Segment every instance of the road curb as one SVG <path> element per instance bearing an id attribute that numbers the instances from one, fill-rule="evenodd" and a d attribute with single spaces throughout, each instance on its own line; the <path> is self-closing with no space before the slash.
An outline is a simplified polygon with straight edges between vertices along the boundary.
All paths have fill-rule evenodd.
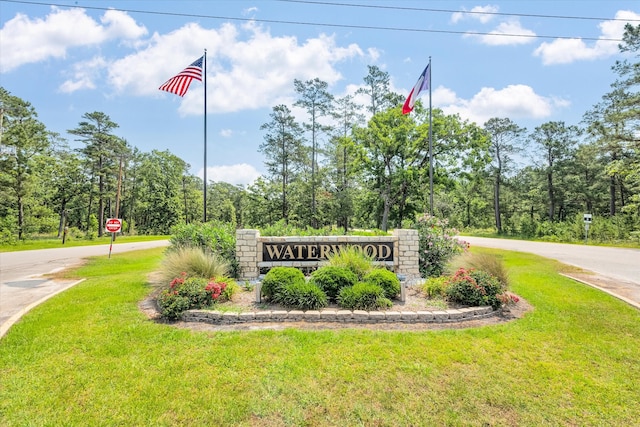
<path id="1" fill-rule="evenodd" d="M 65 291 L 70 288 L 82 282 L 87 279 L 81 279 L 71 283 L 46 296 L 22 309 L 18 312 L 13 315 L 6 321 L 0 326 L 0 339 L 2 339 L 13 325 L 23 316 L 29 312 L 32 309 L 41 304 L 47 300 L 60 293 Z"/>
<path id="2" fill-rule="evenodd" d="M 570 279 L 589 286 L 604 292 L 630 305 L 639 310 L 640 310 L 640 304 L 625 297 L 621 296 L 595 284 L 589 282 L 575 277 L 569 274 L 559 273 L 561 275 Z"/>

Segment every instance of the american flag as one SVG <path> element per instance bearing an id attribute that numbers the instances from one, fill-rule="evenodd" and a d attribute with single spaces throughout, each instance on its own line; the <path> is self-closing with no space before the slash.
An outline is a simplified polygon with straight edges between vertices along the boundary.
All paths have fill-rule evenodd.
<path id="1" fill-rule="evenodd" d="M 199 58 L 178 74 L 170 79 L 158 88 L 161 90 L 176 94 L 177 95 L 182 97 L 186 94 L 193 79 L 200 81 L 202 81 L 203 67 L 203 62 L 204 56 Z"/>

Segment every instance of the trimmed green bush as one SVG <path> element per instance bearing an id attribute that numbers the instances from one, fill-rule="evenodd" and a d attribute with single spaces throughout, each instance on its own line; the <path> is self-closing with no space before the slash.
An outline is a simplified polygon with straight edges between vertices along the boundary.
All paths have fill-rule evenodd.
<path id="1" fill-rule="evenodd" d="M 384 291 L 386 299 L 395 299 L 400 292 L 401 288 L 400 281 L 395 273 L 383 268 L 375 268 L 364 277 L 363 281 L 365 282 L 374 284 L 380 286 Z"/>
<path id="2" fill-rule="evenodd" d="M 262 287 L 261 291 L 262 295 L 271 300 L 272 300 L 282 287 L 295 283 L 305 283 L 305 278 L 302 272 L 296 268 L 292 267 L 274 267 L 266 274 L 262 282 Z"/>
<path id="3" fill-rule="evenodd" d="M 386 299 L 384 290 L 379 286 L 371 283 L 359 282 L 353 286 L 341 289 L 338 296 L 338 303 L 340 307 L 353 310 L 376 310 L 382 308 L 388 308 L 392 306 L 392 302 L 387 298 Z"/>
<path id="4" fill-rule="evenodd" d="M 328 306 L 326 294 L 319 288 L 313 284 L 305 282 L 294 282 L 281 287 L 274 295 L 274 302 L 282 305 L 286 307 L 302 310 L 315 310 Z"/>
<path id="5" fill-rule="evenodd" d="M 310 282 L 325 292 L 328 298 L 333 301 L 336 300 L 339 292 L 342 288 L 352 286 L 357 283 L 358 279 L 355 273 L 345 267 L 329 266 L 322 266 L 311 274 Z"/>

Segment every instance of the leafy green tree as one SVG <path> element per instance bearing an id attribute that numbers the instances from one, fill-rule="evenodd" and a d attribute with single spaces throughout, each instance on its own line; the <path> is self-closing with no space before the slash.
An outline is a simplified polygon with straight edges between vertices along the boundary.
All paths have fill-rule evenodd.
<path id="1" fill-rule="evenodd" d="M 372 116 L 387 109 L 397 105 L 399 101 L 399 95 L 392 93 L 390 89 L 390 76 L 388 72 L 382 71 L 378 66 L 368 66 L 368 73 L 364 78 L 365 86 L 357 90 L 357 94 L 364 94 L 369 98 L 370 104 L 366 107 L 368 111 Z"/>
<path id="2" fill-rule="evenodd" d="M 304 108 L 308 114 L 309 122 L 304 122 L 303 127 L 311 134 L 311 156 L 310 160 L 311 166 L 311 224 L 314 228 L 318 226 L 316 215 L 317 206 L 316 201 L 318 182 L 317 178 L 318 160 L 318 154 L 321 149 L 320 142 L 320 138 L 321 134 L 328 132 L 330 127 L 321 123 L 322 118 L 328 116 L 331 111 L 334 98 L 327 90 L 328 84 L 320 79 L 316 78 L 305 82 L 295 79 L 294 84 L 295 91 L 300 97 L 293 105 Z"/>
<path id="3" fill-rule="evenodd" d="M 277 105 L 270 115 L 271 121 L 262 125 L 261 130 L 267 131 L 263 142 L 258 149 L 266 156 L 265 165 L 270 176 L 281 184 L 281 204 L 280 208 L 283 220 L 288 221 L 289 208 L 287 201 L 287 192 L 289 183 L 293 181 L 305 163 L 306 151 L 303 145 L 302 134 L 302 128 L 296 121 L 288 107 L 284 105 Z"/>
<path id="4" fill-rule="evenodd" d="M 526 129 L 520 127 L 514 122 L 507 118 L 492 118 L 484 124 L 484 129 L 488 134 L 490 143 L 489 150 L 492 160 L 488 168 L 490 174 L 492 178 L 494 189 L 493 199 L 495 226 L 498 233 L 502 233 L 502 217 L 500 199 L 500 192 L 504 179 L 504 175 L 512 171 L 514 164 L 514 156 L 523 150 L 523 142 L 522 138 Z"/>
<path id="5" fill-rule="evenodd" d="M 360 112 L 361 107 L 354 102 L 352 96 L 347 95 L 335 101 L 332 115 L 336 123 L 333 134 L 329 141 L 327 152 L 330 181 L 333 185 L 335 197 L 335 208 L 333 212 L 333 218 L 339 227 L 342 227 L 345 233 L 349 230 L 349 218 L 353 215 L 353 190 L 354 180 L 359 170 L 357 163 L 357 148 L 353 139 L 353 131 L 354 127 L 363 123 L 364 117 Z"/>
<path id="6" fill-rule="evenodd" d="M 275 223 L 284 218 L 279 214 L 281 207 L 281 189 L 278 183 L 267 179 L 260 177 L 247 187 L 245 196 L 242 200 L 242 222 L 245 227 L 249 227 L 262 228 Z"/>
<path id="7" fill-rule="evenodd" d="M 235 227 L 242 222 L 242 200 L 245 196 L 245 189 L 240 185 L 235 185 L 224 182 L 212 182 L 208 188 L 209 194 L 207 198 L 211 205 L 207 217 L 209 219 L 231 224 Z"/>
<path id="8" fill-rule="evenodd" d="M 382 203 L 382 209 L 379 227 L 386 232 L 389 224 L 389 216 L 397 194 L 397 184 L 404 181 L 403 175 L 406 167 L 415 153 L 414 145 L 411 144 L 409 138 L 413 129 L 413 122 L 403 115 L 398 107 L 375 114 L 371 119 L 366 128 L 359 128 L 354 131 L 354 138 L 363 148 L 364 158 L 362 158 L 363 171 L 370 186 L 377 191 Z"/>
<path id="9" fill-rule="evenodd" d="M 152 152 L 143 154 L 138 176 L 144 185 L 137 211 L 137 227 L 142 233 L 151 234 L 168 234 L 172 226 L 178 224 L 181 214 L 182 178 L 186 171 L 187 165 L 183 160 L 166 150 L 164 151 L 152 150 Z"/>
<path id="10" fill-rule="evenodd" d="M 118 165 L 117 159 L 127 152 L 126 142 L 112 133 L 119 126 L 111 120 L 109 116 L 101 112 L 86 113 L 82 116 L 84 120 L 79 123 L 78 127 L 67 131 L 79 137 L 79 141 L 83 142 L 86 146 L 80 151 L 86 160 L 92 177 L 91 181 L 97 180 L 97 188 L 98 204 L 97 217 L 99 225 L 98 230 L 98 236 L 102 236 L 105 222 L 106 202 L 115 189 L 115 182 L 117 181 Z M 90 193 L 89 206 L 91 206 L 93 193 L 93 187 Z M 91 211 L 91 207 L 87 210 Z"/>
<path id="11" fill-rule="evenodd" d="M 70 224 L 77 226 L 81 225 L 80 217 L 77 214 L 77 210 L 82 208 L 83 196 L 88 184 L 87 179 L 82 166 L 82 162 L 78 155 L 65 145 L 54 150 L 54 160 L 48 163 L 46 170 L 47 174 L 46 178 L 50 192 L 52 207 L 58 214 L 59 218 L 58 225 L 58 237 L 61 237 L 64 227 Z M 75 225 L 72 218 L 76 218 Z"/>
<path id="12" fill-rule="evenodd" d="M 4 190 L 0 193 L 4 214 L 17 215 L 16 227 L 18 239 L 22 239 L 25 234 L 25 225 L 27 220 L 29 199 L 37 185 L 38 173 L 38 158 L 47 155 L 50 148 L 50 135 L 43 123 L 37 120 L 37 113 L 30 103 L 12 95 L 5 89 L 0 86 L 0 115 L 1 119 L 0 132 L 0 187 Z M 32 206 L 36 207 L 36 201 L 32 200 Z"/>
<path id="13" fill-rule="evenodd" d="M 557 186 L 557 181 L 565 177 L 568 172 L 569 161 L 573 158 L 574 150 L 580 131 L 576 126 L 568 126 L 563 122 L 547 122 L 535 128 L 530 137 L 538 154 L 537 162 L 541 171 L 544 175 L 546 184 L 548 203 L 548 218 L 550 222 L 561 218 L 565 203 L 562 186 Z M 558 208 L 562 212 L 557 212 Z"/>

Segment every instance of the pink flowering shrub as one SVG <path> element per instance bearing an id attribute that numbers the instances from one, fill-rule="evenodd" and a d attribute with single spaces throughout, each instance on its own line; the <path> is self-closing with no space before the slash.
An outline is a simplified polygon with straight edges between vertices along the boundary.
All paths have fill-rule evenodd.
<path id="1" fill-rule="evenodd" d="M 458 233 L 457 229 L 449 227 L 447 219 L 439 219 L 434 216 L 424 215 L 417 220 L 413 227 L 418 230 L 419 238 L 419 267 L 421 275 L 424 278 L 441 276 L 447 263 L 456 255 L 463 252 L 468 249 L 468 243 L 460 240 L 455 237 Z"/>
<path id="2" fill-rule="evenodd" d="M 517 304 L 520 300 L 520 298 L 516 295 L 509 292 L 505 292 L 497 296 L 498 300 L 499 299 L 503 306 L 511 306 Z"/>
<path id="3" fill-rule="evenodd" d="M 484 306 L 489 305 L 495 309 L 501 307 L 502 302 L 497 296 L 503 293 L 503 288 L 499 281 L 493 276 L 481 270 L 459 268 L 456 272 L 448 281 L 445 292 L 447 299 L 452 302 L 470 306 Z"/>
<path id="4" fill-rule="evenodd" d="M 209 280 L 197 277 L 186 277 L 187 273 L 183 273 L 178 277 L 174 278 L 170 283 L 169 288 L 162 291 L 157 300 L 162 316 L 171 320 L 176 320 L 180 318 L 183 311 L 191 309 L 199 309 L 211 307 L 217 303 L 228 301 L 239 288 L 233 279 L 223 278 L 215 280 Z"/>

